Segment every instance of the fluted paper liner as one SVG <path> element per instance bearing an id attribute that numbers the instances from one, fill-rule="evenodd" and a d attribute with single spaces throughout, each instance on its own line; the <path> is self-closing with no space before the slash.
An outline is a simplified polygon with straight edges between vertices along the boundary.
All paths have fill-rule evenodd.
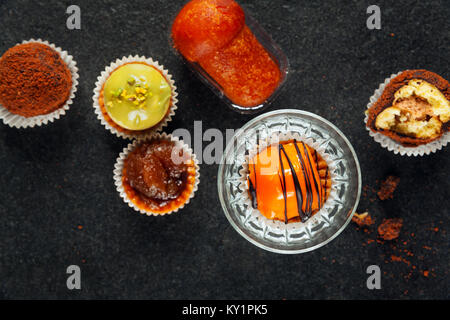
<path id="1" fill-rule="evenodd" d="M 305 231 L 320 223 L 322 211 L 323 212 L 330 209 L 334 199 L 336 198 L 336 191 L 333 187 L 333 181 L 335 180 L 335 176 L 334 172 L 336 167 L 331 159 L 325 151 L 325 147 L 318 142 L 315 142 L 312 138 L 306 137 L 294 132 L 274 133 L 268 138 L 259 141 L 259 144 L 255 149 L 249 150 L 242 167 L 240 171 L 240 188 L 243 192 L 244 201 L 249 207 L 253 209 L 252 214 L 257 220 L 267 226 L 269 233 L 273 228 L 273 230 L 285 232 L 289 238 L 289 232 L 297 232 Z M 326 201 L 320 210 L 305 222 L 291 222 L 286 225 L 284 221 L 272 220 L 267 218 L 257 209 L 252 208 L 252 202 L 248 190 L 247 179 L 249 171 L 248 167 L 250 160 L 259 153 L 271 145 L 281 143 L 285 141 L 295 140 L 303 142 L 312 148 L 314 148 L 327 164 L 328 166 L 331 179 L 331 191 Z"/>
<path id="2" fill-rule="evenodd" d="M 32 39 L 27 41 L 24 41 L 20 44 L 35 43 L 40 43 L 48 46 L 58 53 L 63 61 L 65 62 L 71 73 L 72 77 L 72 86 L 69 97 L 64 105 L 56 110 L 48 114 L 31 117 L 26 117 L 12 113 L 10 111 L 0 104 L 0 119 L 2 119 L 3 123 L 13 128 L 32 128 L 36 126 L 42 126 L 53 122 L 66 114 L 73 102 L 78 84 L 78 78 L 79 78 L 77 65 L 72 56 L 67 52 L 56 46 L 40 39 Z"/>
<path id="3" fill-rule="evenodd" d="M 116 188 L 120 196 L 128 206 L 144 215 L 151 216 L 162 216 L 171 214 L 177 212 L 186 206 L 194 196 L 200 182 L 200 170 L 197 158 L 193 151 L 179 138 L 163 133 L 161 134 L 155 134 L 151 137 L 144 140 L 136 140 L 128 145 L 119 156 L 117 159 L 114 170 L 114 180 Z M 194 165 L 195 173 L 195 181 L 191 193 L 184 203 L 172 211 L 164 213 L 157 213 L 139 208 L 128 196 L 124 189 L 122 178 L 123 176 L 124 161 L 128 156 L 137 146 L 146 141 L 151 141 L 154 140 L 162 140 L 173 141 L 177 147 L 182 149 L 184 154 L 191 157 Z"/>
<path id="4" fill-rule="evenodd" d="M 177 109 L 178 99 L 177 101 L 178 92 L 177 94 L 175 83 L 168 71 L 156 61 L 151 58 L 147 58 L 143 56 L 130 56 L 118 59 L 107 67 L 105 69 L 97 79 L 96 85 L 94 90 L 93 103 L 94 110 L 102 125 L 113 134 L 124 139 L 146 139 L 159 132 L 171 121 Z M 135 62 L 144 63 L 155 68 L 161 72 L 171 87 L 171 103 L 168 112 L 162 120 L 153 127 L 142 131 L 138 131 L 131 133 L 133 131 L 124 129 L 122 131 L 111 125 L 105 118 L 100 106 L 99 98 L 104 84 L 112 73 L 114 71 L 121 66 Z"/>
<path id="5" fill-rule="evenodd" d="M 391 75 L 391 77 L 387 78 L 375 91 L 368 104 L 364 121 L 365 124 L 370 136 L 383 147 L 393 152 L 402 156 L 421 156 L 428 155 L 442 149 L 444 147 L 449 143 L 450 139 L 450 132 L 444 133 L 442 137 L 437 140 L 431 142 L 426 144 L 413 147 L 406 147 L 379 132 L 374 132 L 369 128 L 367 127 L 368 115 L 368 110 L 376 103 L 383 93 L 387 85 L 396 77 L 403 72 L 399 72 L 399 73 Z"/>

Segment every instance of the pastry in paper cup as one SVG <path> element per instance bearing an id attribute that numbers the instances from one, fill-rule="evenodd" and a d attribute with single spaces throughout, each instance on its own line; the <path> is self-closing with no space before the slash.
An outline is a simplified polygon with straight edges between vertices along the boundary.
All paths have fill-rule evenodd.
<path id="1" fill-rule="evenodd" d="M 135 56 L 129 56 L 115 61 L 103 71 L 97 80 L 93 98 L 93 106 L 98 119 L 105 128 L 118 137 L 126 139 L 145 139 L 162 130 L 171 120 L 177 108 L 177 93 L 175 83 L 168 71 L 156 61 L 150 58 Z"/>
<path id="2" fill-rule="evenodd" d="M 29 128 L 46 125 L 53 122 L 66 114 L 73 102 L 77 88 L 79 75 L 76 63 L 71 55 L 47 41 L 31 39 L 18 44 L 6 51 L 0 59 L 0 118 L 7 125 L 14 128 Z M 12 69 L 7 66 L 8 62 L 21 63 L 20 69 Z M 13 84 L 18 77 L 24 80 L 17 85 Z"/>
<path id="3" fill-rule="evenodd" d="M 407 70 L 393 75 L 382 83 L 371 98 L 367 107 L 366 116 L 364 120 L 367 129 L 376 142 L 396 154 L 411 156 L 420 156 L 427 155 L 443 148 L 450 140 L 450 84 L 440 76 L 427 70 Z"/>
<path id="4" fill-rule="evenodd" d="M 198 162 L 194 153 L 183 141 L 164 133 L 156 134 L 149 138 L 137 140 L 127 146 L 119 156 L 115 165 L 114 174 L 114 179 L 117 190 L 124 201 L 136 211 L 149 216 L 162 216 L 177 212 L 186 206 L 194 196 L 200 181 L 200 175 Z"/>

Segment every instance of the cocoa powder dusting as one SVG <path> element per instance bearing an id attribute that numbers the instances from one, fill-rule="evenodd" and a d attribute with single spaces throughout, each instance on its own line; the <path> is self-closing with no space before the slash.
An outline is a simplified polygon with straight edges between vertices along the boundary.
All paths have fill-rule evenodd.
<path id="1" fill-rule="evenodd" d="M 27 117 L 32 117 L 50 113 L 63 106 L 69 98 L 72 85 L 72 77 L 71 72 L 57 51 L 46 45 L 38 43 L 29 43 L 15 46 L 7 51 L 0 59 L 0 103 L 12 113 Z"/>

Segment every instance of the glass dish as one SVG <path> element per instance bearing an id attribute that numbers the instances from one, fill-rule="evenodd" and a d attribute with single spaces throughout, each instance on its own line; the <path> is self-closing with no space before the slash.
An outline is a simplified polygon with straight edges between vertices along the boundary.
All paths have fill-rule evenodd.
<path id="1" fill-rule="evenodd" d="M 169 36 L 170 45 L 175 54 L 179 56 L 193 73 L 197 75 L 200 80 L 205 84 L 229 107 L 233 110 L 243 114 L 252 114 L 261 111 L 270 105 L 280 93 L 289 72 L 289 62 L 287 57 L 282 50 L 260 25 L 254 18 L 252 18 L 244 9 L 246 22 L 247 25 L 261 44 L 267 51 L 278 66 L 281 73 L 281 77 L 279 85 L 269 98 L 266 99 L 262 104 L 252 107 L 246 107 L 235 104 L 224 94 L 224 90 L 222 88 L 198 63 L 189 61 L 182 56 L 174 47 L 172 38 Z"/>
<path id="2" fill-rule="evenodd" d="M 254 119 L 238 130 L 228 145 L 223 156 L 218 173 L 218 191 L 221 204 L 227 219 L 240 235 L 258 247 L 275 253 L 292 254 L 302 253 L 314 250 L 328 243 L 342 232 L 351 220 L 359 201 L 361 190 L 361 175 L 359 163 L 353 147 L 341 131 L 328 121 L 312 113 L 299 110 L 287 109 L 266 113 Z M 260 140 L 270 137 L 281 132 L 294 132 L 320 146 L 325 152 L 332 176 L 331 195 L 320 212 L 305 223 L 290 223 L 286 225 L 279 221 L 275 222 L 265 219 L 259 211 L 253 208 L 248 201 L 248 190 L 242 186 L 242 172 L 248 150 L 256 148 L 258 136 Z"/>

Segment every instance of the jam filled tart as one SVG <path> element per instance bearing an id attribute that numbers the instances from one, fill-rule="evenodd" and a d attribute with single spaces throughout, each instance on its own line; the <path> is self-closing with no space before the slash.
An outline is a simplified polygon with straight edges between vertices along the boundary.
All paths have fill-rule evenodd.
<path id="1" fill-rule="evenodd" d="M 122 176 L 121 180 L 124 194 L 132 203 L 134 207 L 147 214 L 160 215 L 171 213 L 183 207 L 193 195 L 197 187 L 198 181 L 198 166 L 196 165 L 195 158 L 184 149 L 175 141 L 168 139 L 157 138 L 151 140 L 138 142 L 134 149 L 127 156 L 123 161 Z"/>

